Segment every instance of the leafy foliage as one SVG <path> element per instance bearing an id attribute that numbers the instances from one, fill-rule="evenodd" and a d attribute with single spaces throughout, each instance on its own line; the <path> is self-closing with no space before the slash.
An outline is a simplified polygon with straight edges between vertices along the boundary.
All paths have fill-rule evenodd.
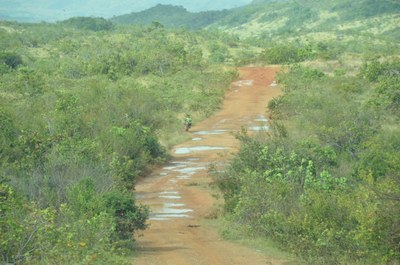
<path id="1" fill-rule="evenodd" d="M 295 63 L 307 60 L 307 59 L 311 59 L 315 56 L 311 48 L 312 47 L 296 47 L 293 45 L 281 45 L 270 48 L 267 48 L 261 56 L 261 60 L 266 62 L 270 64 L 282 64 Z"/>

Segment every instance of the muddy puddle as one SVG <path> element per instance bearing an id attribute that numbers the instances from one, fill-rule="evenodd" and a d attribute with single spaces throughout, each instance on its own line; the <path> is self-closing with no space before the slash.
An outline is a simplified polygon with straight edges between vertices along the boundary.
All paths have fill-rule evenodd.
<path id="1" fill-rule="evenodd" d="M 168 199 L 172 199 L 174 200 L 183 198 L 179 195 L 179 192 L 175 191 L 162 191 L 164 192 L 160 192 L 158 198 Z"/>
<path id="2" fill-rule="evenodd" d="M 194 211 L 192 209 L 184 208 L 186 205 L 182 203 L 178 203 L 164 202 L 161 209 L 154 210 L 151 214 L 150 212 L 149 220 L 169 220 L 173 218 L 187 218 L 192 217 L 188 214 Z"/>
<path id="3" fill-rule="evenodd" d="M 170 163 L 170 165 L 162 168 L 165 170 L 168 170 L 173 171 L 179 168 L 185 167 L 194 163 L 192 162 L 186 161 L 188 162 L 174 162 Z"/>
<path id="4" fill-rule="evenodd" d="M 260 122 L 268 122 L 269 121 L 266 117 L 262 116 L 261 116 L 257 118 L 256 117 L 255 121 Z"/>
<path id="5" fill-rule="evenodd" d="M 270 129 L 270 127 L 268 126 L 251 126 L 247 128 L 250 131 L 269 131 Z"/>
<path id="6" fill-rule="evenodd" d="M 186 147 L 176 148 L 175 150 L 175 154 L 189 154 L 193 152 L 202 151 L 207 151 L 220 150 L 224 150 L 228 149 L 226 147 L 214 146 L 196 146 L 192 147 Z"/>
<path id="7" fill-rule="evenodd" d="M 178 176 L 176 177 L 180 180 L 186 180 L 191 179 L 191 177 L 187 175 L 180 175 L 182 176 Z"/>
<path id="8" fill-rule="evenodd" d="M 201 170 L 205 170 L 207 168 L 204 166 L 200 166 L 196 167 L 188 167 L 177 169 L 175 171 L 180 173 L 183 174 L 188 175 L 192 175 L 196 173 L 196 172 Z"/>
<path id="9" fill-rule="evenodd" d="M 246 86 L 253 86 L 254 80 L 240 80 L 235 82 L 234 81 L 233 86 L 241 87 Z"/>
<path id="10" fill-rule="evenodd" d="M 200 135 L 214 135 L 223 134 L 227 132 L 229 132 L 229 130 L 210 130 L 206 131 L 199 131 L 193 132 L 193 134 Z"/>

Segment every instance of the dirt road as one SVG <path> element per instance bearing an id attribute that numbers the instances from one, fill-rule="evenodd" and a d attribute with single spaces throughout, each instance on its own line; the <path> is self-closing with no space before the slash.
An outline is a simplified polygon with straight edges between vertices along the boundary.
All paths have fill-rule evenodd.
<path id="1" fill-rule="evenodd" d="M 286 264 L 286 261 L 267 256 L 256 251 L 240 245 L 222 240 L 216 231 L 201 221 L 211 213 L 214 201 L 207 184 L 211 181 L 207 173 L 207 168 L 210 162 L 222 161 L 231 155 L 238 147 L 238 141 L 232 136 L 231 131 L 238 131 L 243 125 L 250 131 L 262 130 L 267 128 L 266 107 L 269 100 L 281 93 L 274 81 L 278 68 L 248 68 L 240 69 L 240 79 L 232 84 L 230 90 L 226 95 L 222 109 L 210 118 L 192 127 L 190 133 L 193 139 L 175 147 L 173 151 L 173 158 L 171 162 L 137 184 L 136 189 L 139 201 L 151 207 L 150 226 L 138 240 L 139 249 L 141 254 L 135 259 L 134 264 L 139 265 L 231 265 Z"/>

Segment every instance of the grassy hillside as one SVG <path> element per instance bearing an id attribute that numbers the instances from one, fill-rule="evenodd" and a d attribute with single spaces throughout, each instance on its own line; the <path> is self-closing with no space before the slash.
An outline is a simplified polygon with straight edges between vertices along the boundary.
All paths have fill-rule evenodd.
<path id="1" fill-rule="evenodd" d="M 346 0 L 324 1 L 253 1 L 250 5 L 223 11 L 192 13 L 178 7 L 160 5 L 154 8 L 144 11 L 114 18 L 113 20 L 119 23 L 136 24 L 148 24 L 153 21 L 157 21 L 169 27 L 182 27 L 190 29 L 196 29 L 206 27 L 236 34 L 243 39 L 249 39 L 252 43 L 262 46 L 283 43 L 318 43 L 327 44 L 338 49 L 359 53 L 368 50 L 372 51 L 383 50 L 388 53 L 398 47 L 400 36 L 399 23 L 400 25 L 400 2 L 391 0 L 376 1 L 370 0 L 358 0 L 350 2 Z"/>
<path id="2" fill-rule="evenodd" d="M 279 2 L 259 1 L 247 6 L 235 10 L 230 14 L 216 23 L 216 27 L 232 32 L 236 33 L 244 37 L 259 37 L 264 40 L 277 41 L 281 41 L 289 39 L 293 40 L 324 41 L 333 41 L 338 40 L 343 41 L 356 42 L 359 38 L 366 37 L 366 41 L 373 39 L 378 42 L 380 38 L 383 41 L 394 41 L 399 39 L 400 33 L 397 26 L 399 24 L 400 2 L 391 0 L 376 1 L 366 0 L 347 1 L 341 0 L 333 1 L 281 1 Z"/>

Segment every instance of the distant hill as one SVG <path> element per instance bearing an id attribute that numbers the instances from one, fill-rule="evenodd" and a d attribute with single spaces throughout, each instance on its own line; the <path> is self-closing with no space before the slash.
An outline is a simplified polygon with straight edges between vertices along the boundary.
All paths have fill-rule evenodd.
<path id="1" fill-rule="evenodd" d="M 254 0 L 251 4 L 223 11 L 219 11 L 192 13 L 183 8 L 169 5 L 159 5 L 147 10 L 113 18 L 112 21 L 119 23 L 134 24 L 148 24 L 155 20 L 168 27 L 183 27 L 191 29 L 204 28 L 213 28 L 240 35 L 245 38 L 255 38 L 272 41 L 303 40 L 329 41 L 334 40 L 338 41 L 350 40 L 357 44 L 357 36 L 361 36 L 363 40 L 373 37 L 367 45 L 373 45 L 381 39 L 396 41 L 400 41 L 400 2 L 396 0 L 328 0 L 313 1 L 305 0 Z"/>
<path id="2" fill-rule="evenodd" d="M 156 6 L 141 12 L 136 12 L 129 14 L 115 17 L 111 19 L 114 22 L 122 24 L 133 24 L 146 25 L 156 21 L 167 27 L 182 27 L 190 29 L 197 29 L 206 27 L 222 19 L 232 12 L 228 10 L 218 11 L 205 11 L 196 13 L 190 12 L 182 6 L 162 5 L 160 4 Z"/>
<path id="3" fill-rule="evenodd" d="M 92 16 L 108 18 L 118 15 L 122 15 L 132 12 L 139 12 L 155 6 L 158 4 L 181 6 L 192 12 L 197 12 L 213 10 L 220 10 L 233 8 L 249 4 L 252 0 L 148 0 L 144 1 L 122 0 L 115 0 L 111 1 L 105 0 L 33 0 L 28 1 L 24 0 L 0 0 L 0 19 L 24 21 L 36 22 L 43 21 L 47 22 L 64 20 L 72 17 L 81 16 Z"/>

